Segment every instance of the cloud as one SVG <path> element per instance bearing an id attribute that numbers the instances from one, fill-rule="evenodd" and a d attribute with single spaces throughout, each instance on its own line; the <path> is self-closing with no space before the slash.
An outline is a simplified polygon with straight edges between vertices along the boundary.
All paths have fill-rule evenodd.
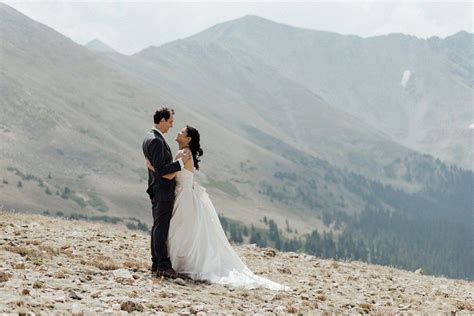
<path id="1" fill-rule="evenodd" d="M 28 16 L 55 29 L 78 43 L 83 44 L 95 38 L 99 38 L 108 45 L 122 53 L 131 54 L 151 45 L 157 46 L 176 39 L 187 37 L 219 23 L 251 14 L 258 15 L 277 22 L 310 29 L 331 31 L 343 34 L 356 34 L 364 37 L 397 32 L 409 34 L 425 38 L 435 35 L 444 37 L 460 30 L 472 31 L 472 19 L 473 7 L 470 2 L 434 2 L 409 1 L 385 2 L 365 1 L 355 2 L 351 1 L 335 2 L 253 2 L 249 1 L 237 2 L 226 1 L 222 2 L 145 2 L 129 1 L 59 2 L 33 1 L 27 2 L 7 1 L 7 3 Z"/>
<path id="2" fill-rule="evenodd" d="M 369 35 L 376 35 L 392 33 L 401 33 L 414 35 L 418 37 L 425 38 L 433 36 L 445 37 L 453 34 L 461 30 L 473 32 L 472 21 L 472 4 L 465 2 L 431 2 L 431 3 L 416 1 L 403 1 L 394 3 L 384 3 L 380 6 L 392 6 L 389 12 L 385 11 L 383 15 L 384 20 L 379 23 Z"/>

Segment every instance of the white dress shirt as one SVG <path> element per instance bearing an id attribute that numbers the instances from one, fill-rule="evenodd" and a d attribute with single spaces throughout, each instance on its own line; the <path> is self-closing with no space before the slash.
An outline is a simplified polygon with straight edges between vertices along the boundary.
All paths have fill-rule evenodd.
<path id="1" fill-rule="evenodd" d="M 179 162 L 181 170 L 185 169 L 184 168 L 184 164 L 181 158 L 180 157 L 177 161 Z M 164 136 L 163 134 L 160 130 L 155 127 L 152 127 L 152 129 L 158 132 L 163 138 L 164 140 Z"/>

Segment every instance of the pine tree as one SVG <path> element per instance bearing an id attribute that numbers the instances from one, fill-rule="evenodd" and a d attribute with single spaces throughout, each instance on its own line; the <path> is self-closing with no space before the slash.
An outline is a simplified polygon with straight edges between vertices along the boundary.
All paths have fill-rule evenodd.
<path id="1" fill-rule="evenodd" d="M 309 254 L 317 256 L 321 256 L 322 252 L 322 244 L 320 235 L 317 230 L 314 230 L 306 239 L 305 243 L 304 244 L 304 251 L 308 253 Z"/>

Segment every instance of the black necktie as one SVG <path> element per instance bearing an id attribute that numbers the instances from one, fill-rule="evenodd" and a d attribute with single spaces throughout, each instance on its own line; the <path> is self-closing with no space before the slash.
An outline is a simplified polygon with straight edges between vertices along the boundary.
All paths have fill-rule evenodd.
<path id="1" fill-rule="evenodd" d="M 164 139 L 164 143 L 170 155 L 171 155 L 171 152 L 170 148 L 165 140 Z"/>

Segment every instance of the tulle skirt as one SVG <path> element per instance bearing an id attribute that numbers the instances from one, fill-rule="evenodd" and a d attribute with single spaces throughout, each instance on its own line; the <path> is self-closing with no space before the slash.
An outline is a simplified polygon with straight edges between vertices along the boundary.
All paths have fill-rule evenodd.
<path id="1" fill-rule="evenodd" d="M 230 244 L 221 225 L 215 209 L 204 188 L 195 183 L 193 187 L 178 187 L 168 236 L 168 250 L 172 265 L 177 272 L 185 274 L 194 279 L 249 289 L 262 287 L 274 290 L 289 290 L 289 288 L 267 279 L 256 275 L 244 264 Z"/>

